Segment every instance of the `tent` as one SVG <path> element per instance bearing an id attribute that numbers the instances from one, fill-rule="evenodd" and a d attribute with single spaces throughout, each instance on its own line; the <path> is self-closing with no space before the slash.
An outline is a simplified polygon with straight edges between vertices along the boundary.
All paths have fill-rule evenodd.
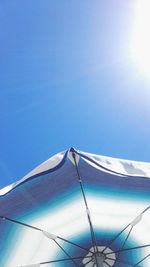
<path id="1" fill-rule="evenodd" d="M 65 151 L 57 154 L 46 161 L 32 171 L 22 179 L 15 183 L 0 190 L 0 266 L 5 267 L 70 267 L 76 266 L 97 267 L 120 267 L 129 266 L 150 267 L 150 261 L 150 163 L 132 161 L 112 158 L 78 151 L 73 147 Z"/>

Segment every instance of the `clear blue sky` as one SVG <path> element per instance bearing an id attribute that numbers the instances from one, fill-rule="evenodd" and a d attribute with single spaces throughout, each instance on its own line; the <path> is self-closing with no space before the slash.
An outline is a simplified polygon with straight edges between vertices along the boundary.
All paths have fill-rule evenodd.
<path id="1" fill-rule="evenodd" d="M 135 160 L 150 161 L 150 80 L 139 74 L 131 59 L 128 47 L 131 37 L 131 29 L 134 17 L 135 0 L 31 0 L 0 0 L 0 123 L 1 127 L 0 150 L 0 188 L 19 179 L 36 166 L 57 152 L 65 150 L 72 146 L 80 150 L 103 155 Z"/>

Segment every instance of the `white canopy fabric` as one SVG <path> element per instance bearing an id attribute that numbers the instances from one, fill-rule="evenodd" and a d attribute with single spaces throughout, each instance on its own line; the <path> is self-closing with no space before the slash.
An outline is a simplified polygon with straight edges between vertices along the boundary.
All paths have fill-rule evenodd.
<path id="1" fill-rule="evenodd" d="M 39 267 L 68 266 L 107 267 L 111 266 L 118 267 L 130 266 L 149 267 L 150 263 L 150 171 L 150 163 L 146 163 L 112 158 L 79 151 L 72 148 L 54 156 L 36 168 L 18 182 L 0 190 L 0 266 L 7 267 Z"/>

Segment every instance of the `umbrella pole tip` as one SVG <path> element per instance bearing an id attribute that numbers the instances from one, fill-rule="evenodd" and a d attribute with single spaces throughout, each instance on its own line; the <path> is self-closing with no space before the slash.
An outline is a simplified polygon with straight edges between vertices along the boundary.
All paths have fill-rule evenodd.
<path id="1" fill-rule="evenodd" d="M 75 152 L 76 151 L 74 147 L 72 147 L 68 150 L 71 152 Z"/>

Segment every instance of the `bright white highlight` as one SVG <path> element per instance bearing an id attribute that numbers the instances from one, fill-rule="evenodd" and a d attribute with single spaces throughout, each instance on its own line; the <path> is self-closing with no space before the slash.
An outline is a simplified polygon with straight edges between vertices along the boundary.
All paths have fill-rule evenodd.
<path id="1" fill-rule="evenodd" d="M 139 0 L 135 2 L 136 7 L 135 12 L 135 18 L 132 35 L 131 48 L 131 53 L 133 58 L 141 72 L 147 75 L 150 75 L 150 14 L 150 0 Z"/>

